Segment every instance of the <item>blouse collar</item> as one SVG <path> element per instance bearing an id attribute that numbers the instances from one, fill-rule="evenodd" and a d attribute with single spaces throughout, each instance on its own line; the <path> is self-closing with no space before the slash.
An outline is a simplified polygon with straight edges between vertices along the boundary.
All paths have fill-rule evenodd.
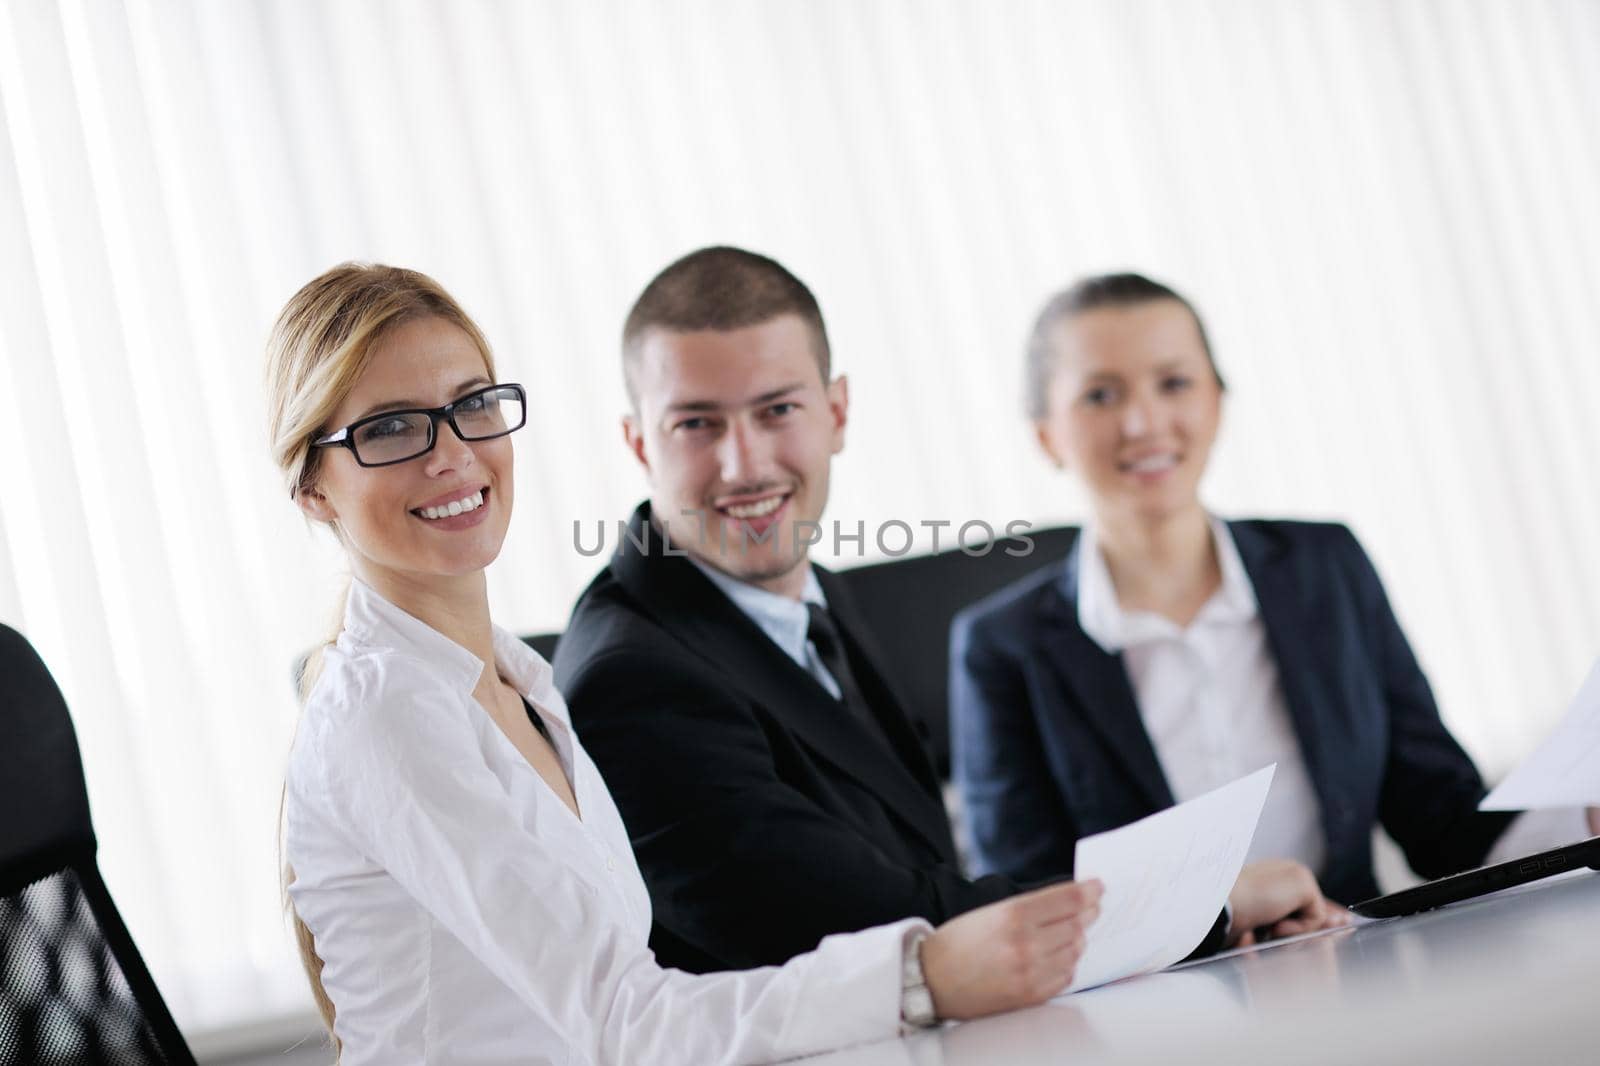
<path id="1" fill-rule="evenodd" d="M 486 665 L 472 652 L 393 603 L 359 579 L 352 579 L 345 607 L 344 633 L 361 643 L 391 648 L 413 655 L 442 671 L 452 684 L 470 696 Z M 565 705 L 556 693 L 551 665 L 513 634 L 495 624 L 492 631 L 497 670 L 518 692 L 545 710 L 554 712 L 565 722 L 567 718 Z"/>
<path id="2" fill-rule="evenodd" d="M 1125 611 L 1119 604 L 1103 553 L 1099 549 L 1097 524 L 1086 521 L 1077 543 L 1077 608 L 1080 627 L 1104 650 L 1114 654 L 1131 645 L 1181 635 L 1185 628 L 1149 611 Z M 1207 515 L 1223 581 L 1189 625 L 1243 623 L 1258 616 L 1258 603 L 1227 523 L 1213 515 Z"/>

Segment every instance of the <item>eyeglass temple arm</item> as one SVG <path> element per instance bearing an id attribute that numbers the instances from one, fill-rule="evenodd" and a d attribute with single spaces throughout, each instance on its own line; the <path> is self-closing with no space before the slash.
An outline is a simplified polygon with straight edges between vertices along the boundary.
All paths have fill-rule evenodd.
<path id="1" fill-rule="evenodd" d="M 345 427 L 312 441 L 313 446 L 319 446 L 339 444 L 349 444 L 349 428 Z"/>

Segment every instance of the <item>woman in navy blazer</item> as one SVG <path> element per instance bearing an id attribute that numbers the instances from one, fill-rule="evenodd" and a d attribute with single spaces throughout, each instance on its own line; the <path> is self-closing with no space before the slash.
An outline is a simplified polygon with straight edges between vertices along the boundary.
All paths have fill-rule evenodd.
<path id="1" fill-rule="evenodd" d="M 1520 818 L 1476 811 L 1485 788 L 1471 761 L 1442 724 L 1434 699 L 1369 560 L 1348 528 L 1334 524 L 1256 520 L 1221 523 L 1202 507 L 1197 489 L 1220 421 L 1223 386 L 1197 313 L 1177 292 L 1137 275 L 1110 275 L 1084 280 L 1048 302 L 1035 325 L 1028 361 L 1028 403 L 1040 445 L 1057 465 L 1077 471 L 1092 499 L 1094 519 L 1067 558 L 966 609 L 952 627 L 951 706 L 955 775 L 964 795 L 979 867 L 1023 880 L 1070 874 L 1077 839 L 1131 822 L 1272 760 L 1279 766 L 1256 843 L 1313 865 L 1328 897 L 1348 904 L 1377 894 L 1371 851 L 1372 826 L 1382 823 L 1418 874 L 1431 878 L 1484 862 L 1497 842 L 1529 850 L 1584 835 L 1583 819 L 1569 812 Z M 1588 830 L 1600 834 L 1600 814 L 1590 811 Z"/>

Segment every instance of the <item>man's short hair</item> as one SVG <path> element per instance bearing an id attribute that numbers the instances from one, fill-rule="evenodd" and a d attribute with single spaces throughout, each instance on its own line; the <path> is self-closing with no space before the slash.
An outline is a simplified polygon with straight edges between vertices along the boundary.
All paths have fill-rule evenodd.
<path id="1" fill-rule="evenodd" d="M 729 331 L 764 323 L 785 314 L 797 314 L 811 329 L 815 357 L 824 383 L 830 380 L 831 355 L 820 307 L 809 288 L 776 260 L 732 246 L 714 246 L 698 249 L 671 263 L 653 278 L 637 298 L 625 321 L 622 340 L 623 370 L 630 401 L 637 407 L 638 399 L 635 378 L 639 352 L 646 335 L 654 329 L 682 332 L 708 330 Z"/>
<path id="2" fill-rule="evenodd" d="M 1047 415 L 1049 382 L 1055 370 L 1056 356 L 1049 337 L 1057 323 L 1067 318 L 1103 307 L 1127 307 L 1160 300 L 1173 300 L 1183 306 L 1194 319 L 1206 357 L 1219 387 L 1227 388 L 1216 363 L 1202 319 L 1191 303 L 1170 287 L 1136 273 L 1115 273 L 1085 277 L 1049 298 L 1037 317 L 1029 340 L 1025 370 L 1025 408 L 1029 419 L 1040 420 Z"/>

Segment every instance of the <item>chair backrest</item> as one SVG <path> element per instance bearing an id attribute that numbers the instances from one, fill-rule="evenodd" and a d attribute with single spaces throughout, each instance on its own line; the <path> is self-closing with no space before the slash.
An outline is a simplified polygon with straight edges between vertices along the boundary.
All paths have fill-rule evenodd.
<path id="1" fill-rule="evenodd" d="M 949 777 L 950 747 L 948 720 L 949 632 L 954 615 L 963 608 L 1034 571 L 1064 558 L 1077 538 L 1076 526 L 1029 531 L 1026 544 L 1022 538 L 997 538 L 981 556 L 977 544 L 966 551 L 958 549 L 838 570 L 885 659 L 884 666 L 912 714 L 925 723 L 940 777 Z"/>
<path id="2" fill-rule="evenodd" d="M 548 662 L 553 660 L 555 652 L 561 633 L 557 632 L 535 634 L 521 636 L 522 641 L 535 651 Z"/>
<path id="3" fill-rule="evenodd" d="M 70 717 L 58 687 L 30 643 L 14 630 L 0 624 L 0 811 L 0 970 L 0 1066 L 167 1066 L 193 1066 L 194 1061 L 100 878 L 81 760 Z"/>

